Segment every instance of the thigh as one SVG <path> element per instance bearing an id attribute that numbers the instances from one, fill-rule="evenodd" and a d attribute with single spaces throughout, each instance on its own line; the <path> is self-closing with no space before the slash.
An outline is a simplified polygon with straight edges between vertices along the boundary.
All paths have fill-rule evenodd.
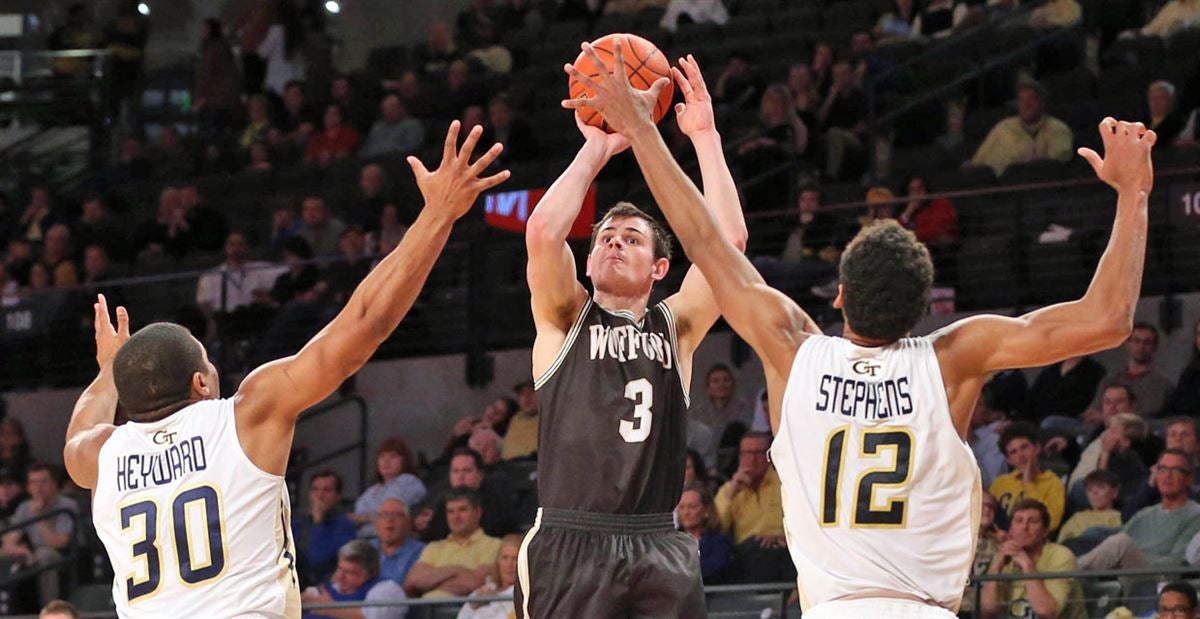
<path id="1" fill-rule="evenodd" d="M 630 617 L 652 619 L 682 618 L 687 619 L 707 617 L 700 566 L 698 544 L 694 538 L 684 533 L 675 531 L 666 533 L 639 536 L 633 543 L 634 553 L 633 558 L 634 568 L 630 585 L 632 611 Z"/>
<path id="2" fill-rule="evenodd" d="M 534 528 L 526 536 L 518 558 L 518 584 L 515 601 L 518 618 L 533 619 L 575 617 L 624 619 L 626 612 L 628 567 L 614 537 L 570 530 Z"/>

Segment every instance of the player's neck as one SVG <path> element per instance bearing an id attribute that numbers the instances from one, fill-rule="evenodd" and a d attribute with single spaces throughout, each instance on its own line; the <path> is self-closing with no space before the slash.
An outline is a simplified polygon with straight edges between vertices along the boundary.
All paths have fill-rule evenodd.
<path id="1" fill-rule="evenodd" d="M 130 420 L 136 423 L 153 423 L 162 420 L 194 403 L 199 400 L 188 400 L 180 402 L 140 414 L 135 418 L 131 416 Z"/>
<path id="2" fill-rule="evenodd" d="M 594 297 L 595 303 L 605 310 L 612 311 L 625 311 L 631 313 L 635 319 L 640 321 L 646 313 L 649 299 L 649 293 L 636 296 L 624 296 L 596 290 Z"/>
<path id="3" fill-rule="evenodd" d="M 873 348 L 881 347 L 889 345 L 895 342 L 868 338 L 855 333 L 847 321 L 843 327 L 843 338 L 860 347 Z"/>

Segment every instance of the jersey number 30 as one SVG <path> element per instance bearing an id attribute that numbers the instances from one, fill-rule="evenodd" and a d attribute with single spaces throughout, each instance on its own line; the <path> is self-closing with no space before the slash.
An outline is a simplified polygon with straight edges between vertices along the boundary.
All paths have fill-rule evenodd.
<path id="1" fill-rule="evenodd" d="M 225 556 L 219 495 L 213 487 L 205 485 L 182 491 L 172 501 L 170 518 L 180 579 L 190 587 L 221 575 L 225 565 Z M 158 591 L 161 581 L 162 564 L 158 539 L 158 505 L 152 501 L 142 501 L 121 508 L 120 517 L 123 530 L 136 526 L 140 527 L 141 540 L 132 545 L 133 557 L 145 564 L 145 578 L 136 578 L 136 573 L 125 580 L 129 602 Z M 194 554 L 197 549 L 193 546 L 189 522 L 200 520 L 194 524 L 204 527 L 204 534 L 199 538 L 207 541 L 206 559 L 201 563 Z M 192 514 L 202 514 L 202 518 L 194 518 Z M 141 523 L 134 523 L 140 517 Z"/>
<path id="2" fill-rule="evenodd" d="M 631 443 L 644 442 L 650 435 L 653 416 L 652 408 L 654 397 L 653 384 L 646 377 L 627 382 L 624 393 L 625 398 L 632 400 L 635 404 L 633 415 L 635 420 L 621 420 L 619 426 L 619 433 L 625 441 Z"/>
<path id="3" fill-rule="evenodd" d="M 906 497 L 890 498 L 883 509 L 875 507 L 875 492 L 877 487 L 901 487 L 907 483 L 911 471 L 913 437 L 908 431 L 863 431 L 859 437 L 859 460 L 871 460 L 890 457 L 891 462 L 879 467 L 865 470 L 858 476 L 851 527 L 868 527 L 901 528 L 905 526 Z M 849 426 L 844 426 L 834 431 L 827 439 L 821 522 L 823 526 L 837 526 L 839 519 L 839 500 Z"/>

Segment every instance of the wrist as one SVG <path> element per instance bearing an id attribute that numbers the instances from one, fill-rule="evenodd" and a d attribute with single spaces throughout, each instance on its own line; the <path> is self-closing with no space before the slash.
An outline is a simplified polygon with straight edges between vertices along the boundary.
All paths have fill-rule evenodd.
<path id="1" fill-rule="evenodd" d="M 720 146 L 720 135 L 715 126 L 710 128 L 697 130 L 692 132 L 688 136 L 696 148 L 704 146 Z"/>

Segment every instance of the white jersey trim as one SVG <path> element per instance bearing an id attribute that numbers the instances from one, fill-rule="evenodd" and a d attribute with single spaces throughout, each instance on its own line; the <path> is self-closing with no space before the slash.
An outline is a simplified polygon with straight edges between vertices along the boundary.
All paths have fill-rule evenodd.
<path id="1" fill-rule="evenodd" d="M 539 507 L 533 525 L 524 538 L 519 550 L 518 561 L 518 584 L 522 593 L 522 605 L 523 615 L 526 619 L 530 618 L 529 607 L 531 592 L 531 586 L 528 554 L 530 545 L 539 530 L 542 516 L 542 508 Z"/>
<path id="2" fill-rule="evenodd" d="M 583 305 L 578 314 L 571 328 L 568 332 L 563 344 L 550 367 L 539 377 L 535 378 L 534 385 L 535 390 L 539 389 L 552 377 L 562 364 L 577 338 L 583 323 L 593 303 L 593 299 L 589 296 L 587 300 Z"/>
<path id="3" fill-rule="evenodd" d="M 668 303 L 664 300 L 655 306 L 661 308 L 668 326 L 668 331 L 672 347 L 676 362 L 676 374 L 678 375 L 685 403 L 685 408 L 690 409 L 690 393 L 689 386 L 686 382 L 682 372 L 680 348 L 679 349 L 675 319 Z"/>

